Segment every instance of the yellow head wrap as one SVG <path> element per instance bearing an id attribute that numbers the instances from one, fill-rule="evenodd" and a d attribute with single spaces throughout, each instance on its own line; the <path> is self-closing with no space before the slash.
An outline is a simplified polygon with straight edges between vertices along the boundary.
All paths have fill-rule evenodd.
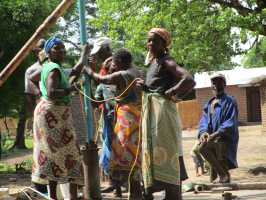
<path id="1" fill-rule="evenodd" d="M 159 35 L 166 43 L 166 47 L 169 47 L 171 43 L 171 36 L 170 34 L 166 29 L 162 28 L 152 28 L 149 32 L 149 33 L 153 33 Z"/>

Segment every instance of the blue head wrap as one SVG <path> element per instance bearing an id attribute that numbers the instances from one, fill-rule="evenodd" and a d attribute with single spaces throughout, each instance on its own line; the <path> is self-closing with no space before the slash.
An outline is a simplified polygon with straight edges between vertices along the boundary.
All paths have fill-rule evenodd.
<path id="1" fill-rule="evenodd" d="M 51 38 L 47 40 L 44 46 L 45 53 L 48 54 L 51 48 L 52 49 L 55 45 L 62 44 L 63 44 L 62 40 L 56 37 L 51 37 Z"/>

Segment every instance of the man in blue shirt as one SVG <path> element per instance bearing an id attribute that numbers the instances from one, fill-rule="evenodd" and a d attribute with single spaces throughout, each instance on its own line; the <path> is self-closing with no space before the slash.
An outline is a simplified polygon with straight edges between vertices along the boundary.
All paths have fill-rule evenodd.
<path id="1" fill-rule="evenodd" d="M 238 110 L 236 100 L 232 97 L 228 95 L 223 91 L 226 85 L 226 80 L 223 74 L 219 74 L 211 77 L 212 88 L 215 94 L 215 97 L 211 98 L 204 107 L 202 116 L 199 125 L 199 129 L 198 138 L 200 142 L 199 150 L 202 155 L 209 163 L 211 167 L 210 181 L 214 182 L 219 175 L 219 183 L 230 183 L 230 175 L 229 170 L 238 167 L 236 158 L 239 135 L 238 130 Z"/>

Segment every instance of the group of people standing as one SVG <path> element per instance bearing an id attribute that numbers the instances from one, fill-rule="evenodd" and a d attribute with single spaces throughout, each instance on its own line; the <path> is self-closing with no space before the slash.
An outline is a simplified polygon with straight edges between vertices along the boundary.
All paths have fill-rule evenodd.
<path id="1" fill-rule="evenodd" d="M 168 31 L 162 28 L 153 28 L 148 32 L 147 41 L 148 56 L 145 63 L 149 66 L 145 79 L 133 64 L 132 54 L 126 49 L 120 49 L 113 54 L 109 45 L 110 41 L 106 38 L 98 39 L 90 53 L 93 55 L 88 58 L 89 48 L 85 47 L 77 64 L 72 68 L 69 76 L 79 77 L 81 73 L 85 73 L 98 84 L 95 94 L 96 99 L 113 99 L 102 104 L 101 108 L 104 114 L 103 137 L 103 147 L 100 162 L 103 169 L 108 175 L 118 197 L 122 197 L 121 186 L 129 180 L 129 195 L 131 200 L 152 200 L 154 192 L 165 190 L 165 200 L 178 200 L 182 199 L 180 183 L 187 177 L 183 159 L 181 125 L 175 102 L 191 91 L 195 84 L 193 77 L 170 56 L 168 49 L 171 43 L 171 37 Z M 77 199 L 77 186 L 83 183 L 80 152 L 76 142 L 70 106 L 70 93 L 76 90 L 77 85 L 74 81 L 70 83 L 63 70 L 62 65 L 66 51 L 63 42 L 58 38 L 54 37 L 42 43 L 46 58 L 37 62 L 41 68 L 27 73 L 27 80 L 37 87 L 39 82 L 40 99 L 34 111 L 34 145 L 32 179 L 34 183 L 48 184 L 51 198 L 56 199 L 56 183 L 69 183 L 70 199 Z M 202 119 L 200 129 L 199 139 L 203 144 L 208 133 L 209 139 L 213 132 L 218 133 L 214 138 L 215 142 L 228 135 L 226 123 L 221 127 L 209 129 L 209 126 L 205 127 L 208 120 Z M 215 166 L 215 170 L 223 181 L 230 177 L 223 168 L 223 172 Z M 206 147 L 201 150 L 203 156 L 205 151 L 209 151 Z M 226 115 L 231 115 L 225 110 L 221 111 Z M 85 65 L 88 59 L 90 64 Z M 97 60 L 100 67 L 96 66 Z M 120 98 L 112 98 L 117 95 Z M 227 99 L 221 96 L 222 100 Z"/>

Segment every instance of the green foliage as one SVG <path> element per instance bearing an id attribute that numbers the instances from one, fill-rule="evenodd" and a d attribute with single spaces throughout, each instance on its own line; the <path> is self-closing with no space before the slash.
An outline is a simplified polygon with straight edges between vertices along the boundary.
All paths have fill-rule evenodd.
<path id="1" fill-rule="evenodd" d="M 8 151 L 8 149 L 9 149 L 13 146 L 14 142 L 14 140 L 7 134 L 3 132 L 1 134 L 2 138 L 1 136 L 1 140 L 0 143 L 1 141 L 2 152 L 4 153 Z"/>
<path id="2" fill-rule="evenodd" d="M 29 149 L 33 149 L 33 138 L 30 137 L 25 139 L 25 144 L 28 150 Z"/>
<path id="3" fill-rule="evenodd" d="M 5 174 L 9 173 L 7 174 L 20 173 L 30 173 L 32 168 L 32 162 L 33 162 L 31 158 L 29 159 L 27 159 L 21 163 L 16 163 L 19 164 L 22 169 L 19 169 L 22 171 L 16 171 L 16 169 L 15 165 L 11 165 L 4 163 L 0 163 L 0 174 L 3 173 L 1 174 Z"/>
<path id="4" fill-rule="evenodd" d="M 263 30 L 261 24 L 266 11 L 242 15 L 235 9 L 217 4 L 214 4 L 207 0 L 135 0 L 97 0 L 98 12 L 97 17 L 89 21 L 89 24 L 102 31 L 103 35 L 107 35 L 114 40 L 123 41 L 126 47 L 130 49 L 140 59 L 139 63 L 143 62 L 145 54 L 146 33 L 153 27 L 163 27 L 171 32 L 172 38 L 171 55 L 175 58 L 178 63 L 183 63 L 191 71 L 214 70 L 234 67 L 231 61 L 231 57 L 237 54 L 240 50 L 240 44 L 247 42 L 247 32 L 251 30 L 255 36 Z M 254 7 L 256 1 L 247 1 L 248 5 Z M 233 31 L 236 27 L 241 31 L 238 33 Z"/>
<path id="5" fill-rule="evenodd" d="M 80 37 L 79 30 L 80 32 L 79 21 L 79 12 L 77 8 L 77 6 L 73 6 L 73 7 L 67 14 L 64 18 L 64 22 L 65 22 L 63 25 L 59 26 L 56 33 L 65 41 L 63 42 L 70 44 L 71 48 L 68 49 L 68 51 L 72 51 L 72 55 L 77 55 L 77 51 L 80 52 L 79 44 L 80 40 L 79 35 Z M 86 2 L 85 9 L 85 16 L 86 18 L 95 17 L 96 15 L 96 4 L 91 2 L 92 1 L 84 1 Z M 89 39 L 94 37 L 97 31 L 95 28 L 89 25 L 90 26 L 86 26 L 87 37 L 89 38 Z"/>
<path id="6" fill-rule="evenodd" d="M 12 155 L 14 154 L 23 152 L 23 150 L 17 149 L 12 148 L 14 144 L 14 138 L 9 137 L 11 136 L 6 136 L 8 135 L 2 133 L 2 138 L 1 142 L 2 146 L 2 152 L 4 157 L 6 157 L 10 155 L 11 153 Z M 25 144 L 27 149 L 26 151 L 34 149 L 33 148 L 33 138 L 31 137 L 26 137 L 25 140 Z"/>
<path id="7" fill-rule="evenodd" d="M 10 173 L 15 173 L 15 167 L 4 163 L 0 163 L 0 173 L 5 173 L 3 174 Z"/>
<path id="8" fill-rule="evenodd" d="M 0 45 L 4 51 L 4 54 L 2 58 L 0 58 L 0 70 L 2 70 L 31 36 L 36 29 L 51 12 L 61 0 L 11 0 L 0 0 Z M 11 76 L 8 80 L 0 89 L 0 117 L 4 115 L 17 116 L 18 111 L 23 104 L 23 100 L 24 96 L 23 92 L 24 90 L 24 75 L 26 68 L 33 64 L 34 60 L 32 56 L 29 56 L 19 67 Z"/>
<path id="9" fill-rule="evenodd" d="M 261 39 L 256 46 L 247 53 L 243 61 L 244 66 L 249 68 L 256 67 L 266 67 L 266 37 L 265 37 Z"/>
<path id="10" fill-rule="evenodd" d="M 18 157 L 23 156 L 27 154 L 31 154 L 31 152 L 33 148 L 33 140 L 31 137 L 27 137 L 25 141 L 27 148 L 27 150 L 15 149 L 10 149 L 11 146 L 13 146 L 14 140 L 10 139 L 8 139 L 7 143 L 9 144 L 8 146 L 4 146 L 3 151 L 3 158 Z M 4 163 L 6 162 L 1 162 L 0 165 L 0 173 L 14 173 L 16 172 L 15 165 Z M 22 167 L 28 172 L 30 172 L 32 167 L 32 157 L 28 158 L 21 163 L 17 163 L 17 164 L 21 164 L 21 168 Z"/>
<path id="11" fill-rule="evenodd" d="M 12 147 L 14 143 L 14 139 L 8 137 L 5 142 L 5 144 L 6 145 L 2 146 L 2 158 L 6 159 L 9 158 L 14 157 L 15 160 L 17 156 L 18 157 L 25 156 L 25 155 L 32 154 L 33 144 L 33 138 L 31 137 L 27 137 L 25 140 L 25 142 L 27 149 L 25 150 L 18 149 L 14 148 L 10 148 Z M 4 162 L 1 162 L 0 165 L 0 173 L 20 173 L 16 171 L 15 165 L 8 164 Z M 24 160 L 20 163 L 16 163 L 19 164 L 26 172 L 30 172 L 32 167 L 32 157 L 31 157 Z"/>

